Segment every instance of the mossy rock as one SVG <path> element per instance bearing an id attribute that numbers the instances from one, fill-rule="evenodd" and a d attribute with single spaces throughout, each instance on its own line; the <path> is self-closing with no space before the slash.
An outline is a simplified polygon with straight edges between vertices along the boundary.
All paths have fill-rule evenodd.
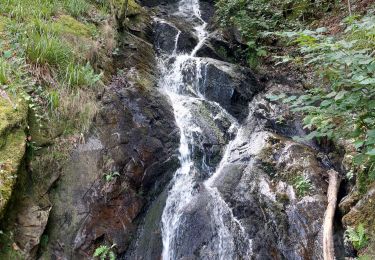
<path id="1" fill-rule="evenodd" d="M 367 247 L 361 250 L 360 253 L 366 255 L 366 254 L 375 255 L 375 183 L 368 190 L 368 191 L 349 212 L 349 213 L 344 216 L 342 220 L 345 226 L 349 226 L 355 228 L 362 224 L 363 224 L 369 241 Z"/>
<path id="2" fill-rule="evenodd" d="M 12 104 L 7 100 L 0 96 L 0 219 L 3 215 L 3 211 L 7 204 L 11 196 L 16 179 L 16 174 L 23 158 L 25 153 L 26 141 L 25 143 L 26 136 L 24 130 L 27 114 L 27 106 L 23 104 L 18 105 L 17 109 L 14 108 L 14 104 Z"/>
<path id="3" fill-rule="evenodd" d="M 127 16 L 134 16 L 142 13 L 142 7 L 134 0 L 128 0 L 128 5 Z M 126 0 L 115 0 L 114 3 L 115 7 L 118 12 L 121 12 L 122 10 L 123 4 L 124 4 Z"/>
<path id="4" fill-rule="evenodd" d="M 89 38 L 96 34 L 96 26 L 92 25 L 85 24 L 68 15 L 62 15 L 58 17 L 58 18 L 52 25 L 53 30 L 60 34 L 69 34 L 74 35 L 80 37 L 85 37 Z"/>
<path id="5" fill-rule="evenodd" d="M 0 137 L 3 137 L 3 135 L 6 135 L 9 130 L 25 125 L 27 114 L 27 108 L 26 104 L 22 103 L 13 103 L 10 98 L 2 91 L 0 94 L 4 93 L 4 96 L 0 95 Z M 0 147 L 2 147 L 2 143 L 0 141 Z"/>

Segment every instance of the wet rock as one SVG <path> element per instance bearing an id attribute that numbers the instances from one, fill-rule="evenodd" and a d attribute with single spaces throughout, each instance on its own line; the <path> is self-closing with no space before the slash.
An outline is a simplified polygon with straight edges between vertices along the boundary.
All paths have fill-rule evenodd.
<path id="1" fill-rule="evenodd" d="M 178 0 L 142 0 L 140 1 L 143 6 L 152 7 L 159 6 L 157 5 L 162 5 L 178 3 L 180 1 Z"/>
<path id="2" fill-rule="evenodd" d="M 317 159 L 317 152 L 312 148 L 266 130 L 269 126 L 270 115 L 274 112 L 269 104 L 268 113 L 260 116 L 261 111 L 254 109 L 260 101 L 264 106 L 268 103 L 261 94 L 252 104 L 251 113 L 239 130 L 237 136 L 230 145 L 230 152 L 219 170 L 208 183 L 212 187 L 216 187 L 227 205 L 223 209 L 230 207 L 233 213 L 232 219 L 241 230 L 239 234 L 251 240 L 251 253 L 240 246 L 239 242 L 233 240 L 237 247 L 236 255 L 253 255 L 255 259 L 318 259 L 322 257 L 322 233 L 321 229 L 326 205 L 326 189 L 325 174 L 326 170 Z M 303 178 L 307 188 L 303 190 L 296 184 L 296 180 Z"/>
<path id="3" fill-rule="evenodd" d="M 162 255 L 162 251 L 163 247 L 162 243 L 161 224 L 161 219 L 167 196 L 167 189 L 166 189 L 153 201 L 148 210 L 144 214 L 143 220 L 138 229 L 138 233 L 136 237 L 127 251 L 124 255 L 120 256 L 120 259 L 160 259 Z"/>
<path id="4" fill-rule="evenodd" d="M 208 58 L 203 58 L 201 62 L 201 73 L 202 77 L 199 88 L 200 92 L 209 100 L 217 102 L 231 114 L 238 118 L 242 118 L 246 116 L 248 111 L 248 103 L 256 93 L 263 89 L 264 86 L 260 83 L 250 69 L 223 62 Z"/>
<path id="5" fill-rule="evenodd" d="M 155 45 L 156 50 L 159 54 L 162 53 L 172 54 L 174 50 L 178 53 L 182 52 L 187 53 L 191 52 L 197 43 L 197 39 L 191 32 L 190 28 L 188 28 L 184 25 L 179 23 L 175 23 L 173 24 L 167 21 L 161 19 L 157 19 L 153 27 L 153 41 Z M 172 19 L 173 22 L 176 19 Z"/>
<path id="6" fill-rule="evenodd" d="M 228 62 L 233 62 L 236 54 L 234 46 L 224 38 L 221 32 L 217 31 L 210 33 L 204 44 L 202 46 L 197 52 L 196 56 L 201 57 L 206 57 L 215 59 Z"/>
<path id="7" fill-rule="evenodd" d="M 154 27 L 154 40 L 156 49 L 159 53 L 163 51 L 168 53 L 171 54 L 175 48 L 176 42 L 170 39 L 176 39 L 176 37 L 179 31 L 178 29 L 170 24 L 161 21 L 157 21 Z"/>
<path id="8" fill-rule="evenodd" d="M 200 7 L 202 19 L 206 22 L 208 23 L 212 23 L 213 21 L 214 16 L 215 12 L 215 7 L 214 9 L 215 1 L 213 0 L 202 0 L 198 3 L 200 3 Z"/>

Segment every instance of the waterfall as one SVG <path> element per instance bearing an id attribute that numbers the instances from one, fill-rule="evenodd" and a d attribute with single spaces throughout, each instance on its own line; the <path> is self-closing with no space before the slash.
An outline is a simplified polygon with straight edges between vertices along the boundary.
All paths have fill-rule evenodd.
<path id="1" fill-rule="evenodd" d="M 215 235 L 215 254 L 211 256 L 207 255 L 207 259 L 236 259 L 236 248 L 240 244 L 246 249 L 242 251 L 242 259 L 247 259 L 251 254 L 251 240 L 247 238 L 239 220 L 235 219 L 230 208 L 221 197 L 220 192 L 210 184 L 212 178 L 200 183 L 196 180 L 195 176 L 202 176 L 205 170 L 209 176 L 216 176 L 206 165 L 206 154 L 198 161 L 193 157 L 195 139 L 201 134 L 202 130 L 199 125 L 195 123 L 194 117 L 200 116 L 193 112 L 192 106 L 199 104 L 208 103 L 220 111 L 219 115 L 208 115 L 213 121 L 219 116 L 227 118 L 232 124 L 229 131 L 235 133 L 238 127 L 236 120 L 231 116 L 216 102 L 206 100 L 199 87 L 202 82 L 205 70 L 200 57 L 195 57 L 197 52 L 204 44 L 209 34 L 206 29 L 207 23 L 201 18 L 199 0 L 180 0 L 177 16 L 194 25 L 194 29 L 198 42 L 191 53 L 178 53 L 178 41 L 181 31 L 176 35 L 174 49 L 170 55 L 158 55 L 159 67 L 161 74 L 159 85 L 162 91 L 170 98 L 174 111 L 176 122 L 180 130 L 180 162 L 181 166 L 176 172 L 172 180 L 165 207 L 162 216 L 162 229 L 163 251 L 162 256 L 164 260 L 176 259 L 180 257 L 175 250 L 185 241 L 178 241 L 184 226 L 184 215 L 188 206 L 199 192 L 199 188 L 204 189 L 211 202 L 209 208 Z M 222 160 L 227 160 L 230 152 L 228 147 Z M 223 167 L 218 166 L 218 172 Z"/>

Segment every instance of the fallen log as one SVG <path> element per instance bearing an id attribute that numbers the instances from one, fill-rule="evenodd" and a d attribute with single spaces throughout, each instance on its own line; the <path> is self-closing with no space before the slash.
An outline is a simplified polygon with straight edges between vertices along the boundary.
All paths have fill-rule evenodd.
<path id="1" fill-rule="evenodd" d="M 340 184 L 340 180 L 339 175 L 335 170 L 328 170 L 329 180 L 329 184 L 327 193 L 328 203 L 327 208 L 325 214 L 323 226 L 323 254 L 324 260 L 334 260 L 335 258 L 334 248 L 333 229 L 333 224 L 334 218 L 337 202 L 337 196 Z"/>

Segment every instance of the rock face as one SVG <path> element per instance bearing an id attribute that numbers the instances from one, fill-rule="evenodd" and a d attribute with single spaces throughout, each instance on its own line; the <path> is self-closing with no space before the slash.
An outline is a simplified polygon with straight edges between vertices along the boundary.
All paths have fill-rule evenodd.
<path id="1" fill-rule="evenodd" d="M 153 27 L 153 41 L 155 44 L 155 49 L 158 54 L 162 53 L 171 54 L 174 52 L 172 51 L 187 53 L 191 52 L 197 43 L 197 39 L 191 32 L 191 28 L 187 28 L 187 26 L 181 23 L 177 23 L 173 24 L 162 19 L 155 19 Z"/>
<path id="2" fill-rule="evenodd" d="M 276 133 L 272 121 L 282 114 L 286 115 L 287 111 L 279 104 L 267 102 L 263 94 L 254 99 L 250 106 L 250 115 L 239 128 L 236 138 L 228 144 L 227 151 L 214 175 L 203 184 L 199 185 L 192 199 L 185 208 L 183 218 L 184 228 L 179 229 L 177 241 L 186 241 L 175 248 L 175 257 L 180 258 L 193 258 L 206 259 L 208 254 L 214 259 L 224 256 L 232 258 L 246 256 L 256 259 L 322 259 L 322 223 L 327 202 L 325 194 L 327 187 L 324 177 L 327 171 L 318 159 L 317 151 L 310 147 L 296 142 L 289 138 Z M 232 236 L 231 243 L 220 245 L 220 237 Z M 216 225 L 224 225 L 227 233 L 217 233 Z M 293 125 L 293 120 L 287 118 L 285 124 Z M 274 89 L 280 89 L 279 85 Z"/>
<path id="3" fill-rule="evenodd" d="M 201 61 L 201 73 L 202 77 L 200 87 L 200 92 L 209 100 L 217 102 L 230 113 L 236 117 L 241 118 L 245 117 L 248 113 L 247 107 L 249 102 L 255 94 L 259 92 L 263 87 L 256 78 L 250 69 L 223 62 L 208 58 L 203 58 Z"/>
<path id="4" fill-rule="evenodd" d="M 165 97 L 157 92 L 154 74 L 150 74 L 154 60 L 152 46 L 141 39 L 129 36 L 124 42 L 137 48 L 127 51 L 132 52 L 133 60 L 127 61 L 124 66 L 132 63 L 134 67 L 124 67 L 127 72 L 116 76 L 101 97 L 102 108 L 96 118 L 93 132 L 87 139 L 85 143 L 80 145 L 73 151 L 71 159 L 63 169 L 63 173 L 56 187 L 51 193 L 53 205 L 47 233 L 51 242 L 45 256 L 52 255 L 56 257 L 68 258 L 66 256 L 85 257 L 90 256 L 95 248 L 102 244 L 117 244 L 116 250 L 119 254 L 125 251 L 137 229 L 135 221 L 149 201 L 157 196 L 168 182 L 178 165 L 177 153 L 178 141 L 178 130 L 175 125 L 173 113 Z"/>
<path id="5" fill-rule="evenodd" d="M 119 254 L 124 253 L 136 233 L 138 224 L 153 200 L 162 201 L 165 196 L 160 195 L 171 178 L 179 163 L 177 156 L 178 152 L 179 131 L 175 124 L 173 111 L 166 97 L 160 94 L 156 86 L 155 54 L 152 45 L 147 41 L 151 36 L 135 32 L 120 36 L 119 51 L 113 63 L 119 72 L 112 81 L 98 97 L 101 108 L 95 119 L 90 133 L 86 136 L 80 135 L 71 137 L 61 141 L 55 141 L 58 145 L 44 147 L 35 154 L 27 169 L 29 176 L 18 183 L 18 191 L 8 217 L 9 229 L 14 230 L 14 245 L 19 248 L 23 258 L 32 259 L 39 257 L 43 259 L 89 259 L 97 246 L 117 244 L 115 251 Z M 137 27 L 135 23 L 150 22 L 150 17 L 138 17 L 147 13 L 143 10 L 132 15 L 130 24 L 138 28 L 147 28 L 151 23 Z M 21 126 L 21 119 L 12 125 L 14 129 Z M 25 137 L 22 130 L 22 137 L 18 139 L 25 145 Z"/>

